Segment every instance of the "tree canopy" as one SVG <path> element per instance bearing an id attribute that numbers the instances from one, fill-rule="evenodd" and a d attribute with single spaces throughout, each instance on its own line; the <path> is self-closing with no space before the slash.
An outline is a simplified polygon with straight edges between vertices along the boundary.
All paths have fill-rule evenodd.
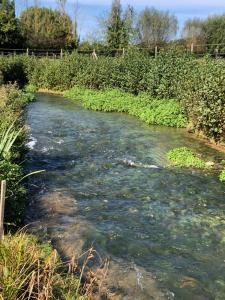
<path id="1" fill-rule="evenodd" d="M 140 40 L 143 45 L 148 46 L 157 45 L 166 43 L 176 36 L 177 31 L 178 27 L 178 21 L 176 17 L 168 12 L 161 11 L 154 8 L 147 8 L 139 15 L 139 23 L 138 28 L 139 30 Z"/>
<path id="2" fill-rule="evenodd" d="M 225 41 L 225 14 L 223 14 L 221 15 L 209 16 L 203 23 L 203 29 L 205 37 L 206 43 L 209 44 L 217 44 L 224 43 Z"/>
<path id="3" fill-rule="evenodd" d="M 182 32 L 182 36 L 190 45 L 191 43 L 198 44 L 204 43 L 205 37 L 204 31 L 203 28 L 203 22 L 201 19 L 197 18 L 192 18 L 194 19 L 188 19 L 185 23 Z"/>
<path id="4" fill-rule="evenodd" d="M 16 19 L 15 12 L 15 5 L 14 0 L 10 1 L 11 0 L 0 0 L 0 46 L 4 48 L 8 47 L 9 48 L 16 47 L 21 39 L 19 35 L 19 29 L 18 20 Z"/>
<path id="5" fill-rule="evenodd" d="M 70 17 L 66 14 L 59 11 L 47 8 L 37 7 L 31 7 L 21 13 L 20 20 L 23 35 L 26 41 L 27 47 L 38 48 L 59 48 L 72 47 L 76 43 L 73 31 L 73 25 Z"/>
<path id="6" fill-rule="evenodd" d="M 106 32 L 106 38 L 109 48 L 114 49 L 119 49 L 128 46 L 132 39 L 132 38 L 134 31 L 134 23 L 133 25 L 134 12 L 133 8 L 129 5 L 125 11 L 123 11 L 122 6 L 120 0 L 113 0 L 111 10 L 109 14 L 105 20 L 103 22 L 104 29 Z"/>

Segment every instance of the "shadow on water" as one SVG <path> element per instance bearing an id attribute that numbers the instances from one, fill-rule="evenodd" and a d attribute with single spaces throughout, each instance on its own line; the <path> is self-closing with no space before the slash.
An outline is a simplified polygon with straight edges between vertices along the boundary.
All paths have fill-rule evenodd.
<path id="1" fill-rule="evenodd" d="M 31 171 L 45 168 L 46 172 L 40 176 L 30 179 L 30 191 L 31 199 L 27 215 L 28 223 L 33 222 L 32 230 L 51 240 L 64 257 L 79 254 L 92 245 L 103 255 L 111 257 L 111 264 L 107 282 L 109 290 L 116 299 L 224 299 L 225 291 L 225 255 L 224 251 L 225 235 L 225 223 L 224 204 L 225 187 L 217 180 L 217 173 L 166 168 L 166 154 L 169 149 L 179 146 L 187 146 L 204 154 L 205 158 L 216 160 L 223 159 L 224 155 L 211 149 L 189 137 L 184 131 L 162 127 L 149 127 L 132 117 L 120 114 L 110 114 L 88 111 L 79 105 L 62 98 L 53 96 L 39 95 L 37 102 L 30 105 L 27 114 L 27 122 L 30 127 L 30 151 L 27 158 L 27 169 Z M 131 167 L 127 161 L 139 163 Z M 145 169 L 145 165 L 158 167 Z"/>

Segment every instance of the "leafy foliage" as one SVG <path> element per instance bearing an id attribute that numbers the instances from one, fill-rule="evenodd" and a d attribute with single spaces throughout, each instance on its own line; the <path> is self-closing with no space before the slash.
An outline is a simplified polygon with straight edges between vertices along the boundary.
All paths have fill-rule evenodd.
<path id="1" fill-rule="evenodd" d="M 186 77 L 185 84 L 183 91 L 183 95 L 181 95 L 182 100 L 182 104 L 187 114 L 191 120 L 195 129 L 203 132 L 203 134 L 217 141 L 223 140 L 225 135 L 225 73 L 224 62 L 221 60 L 214 61 L 210 59 L 206 59 L 198 62 L 197 68 L 192 64 L 193 68 Z"/>
<path id="2" fill-rule="evenodd" d="M 19 25 L 15 15 L 15 2 L 10 0 L 4 0 L 0 1 L 0 46 L 3 47 L 8 47 L 10 48 L 18 46 L 20 44 L 21 38 L 19 31 Z"/>
<path id="3" fill-rule="evenodd" d="M 140 94 L 139 96 L 135 96 L 131 94 L 122 92 L 118 89 L 101 91 L 92 90 L 78 87 L 75 87 L 70 90 L 65 92 L 64 96 L 77 100 L 82 100 L 84 107 L 90 109 L 103 111 L 110 112 L 116 111 L 117 112 L 125 112 L 139 118 L 143 121 L 149 124 L 153 124 L 170 126 L 177 127 L 184 127 L 187 123 L 187 119 L 183 115 L 180 108 L 179 103 L 173 100 L 162 100 L 154 99 L 150 98 L 147 94 Z"/>
<path id="4" fill-rule="evenodd" d="M 0 135 L 0 159 L 10 160 L 11 156 L 11 150 L 15 142 L 22 130 L 22 128 L 19 129 L 15 129 L 14 127 L 14 123 L 13 123 L 6 129 Z"/>
<path id="5" fill-rule="evenodd" d="M 192 150 L 186 147 L 182 147 L 180 148 L 176 148 L 172 150 L 169 151 L 167 155 L 168 159 L 172 162 L 172 165 L 180 167 L 190 167 L 202 169 L 203 168 L 207 168 L 207 167 L 204 161 L 197 157 L 192 151 Z"/>
<path id="6" fill-rule="evenodd" d="M 225 169 L 220 173 L 219 178 L 221 182 L 225 182 Z"/>
<path id="7" fill-rule="evenodd" d="M 123 13 L 122 6 L 120 0 L 114 0 L 113 2 L 112 0 L 112 5 L 110 13 L 108 17 L 104 20 L 103 21 L 103 25 L 104 29 L 106 32 L 106 36 L 107 44 L 110 49 L 120 49 L 129 45 L 133 34 L 135 32 L 133 24 L 134 12 L 132 7 L 128 6 L 127 10 Z"/>
<path id="8" fill-rule="evenodd" d="M 170 48 L 160 52 L 157 59 L 150 58 L 147 53 L 142 52 L 132 49 L 127 52 L 124 58 L 120 57 L 101 57 L 97 60 L 93 60 L 89 56 L 81 55 L 75 52 L 70 55 L 66 55 L 63 59 L 57 60 L 46 58 L 39 59 L 32 57 L 10 57 L 6 59 L 0 59 L 1 66 L 4 82 L 14 81 L 17 80 L 21 86 L 28 81 L 39 88 L 45 88 L 53 90 L 67 90 L 75 86 L 81 86 L 92 89 L 101 90 L 111 90 L 116 89 L 136 95 L 145 93 L 149 99 L 169 99 L 163 102 L 170 109 L 174 102 L 180 103 L 180 110 L 190 122 L 194 131 L 203 133 L 207 137 L 213 139 L 218 142 L 223 142 L 225 137 L 225 107 L 224 103 L 225 95 L 225 65 L 224 61 L 219 59 L 215 60 L 207 57 L 199 59 L 194 58 L 191 54 L 181 49 Z M 149 106 L 149 102 L 145 105 Z"/>
<path id="9" fill-rule="evenodd" d="M 139 17 L 139 28 L 141 43 L 148 47 L 151 46 L 159 45 L 163 44 L 167 42 L 176 35 L 177 30 L 178 26 L 178 21 L 176 17 L 166 12 L 161 11 L 154 8 L 146 8 L 141 13 Z"/>
<path id="10" fill-rule="evenodd" d="M 23 36 L 26 41 L 27 46 L 33 48 L 51 48 L 56 49 L 74 46 L 75 41 L 73 34 L 73 25 L 71 20 L 69 16 L 64 13 L 63 14 L 56 10 L 54 10 L 47 8 L 31 7 L 21 13 L 20 20 L 21 27 Z"/>

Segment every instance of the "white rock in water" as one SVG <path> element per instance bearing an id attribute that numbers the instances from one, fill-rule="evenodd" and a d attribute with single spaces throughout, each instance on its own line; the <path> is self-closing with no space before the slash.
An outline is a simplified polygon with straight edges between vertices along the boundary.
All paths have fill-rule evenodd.
<path id="1" fill-rule="evenodd" d="M 131 160 L 126 159 L 122 161 L 124 162 L 123 163 L 129 166 L 134 167 L 139 167 L 153 169 L 158 169 L 159 167 L 155 165 L 149 165 L 140 163 L 136 163 Z"/>
<path id="2" fill-rule="evenodd" d="M 26 145 L 28 148 L 32 150 L 33 149 L 34 149 L 35 144 L 36 146 L 37 140 L 37 139 L 32 136 L 30 136 L 30 140 Z"/>
<path id="3" fill-rule="evenodd" d="M 159 167 L 155 165 L 148 165 L 145 167 L 149 168 L 154 169 L 159 169 Z"/>

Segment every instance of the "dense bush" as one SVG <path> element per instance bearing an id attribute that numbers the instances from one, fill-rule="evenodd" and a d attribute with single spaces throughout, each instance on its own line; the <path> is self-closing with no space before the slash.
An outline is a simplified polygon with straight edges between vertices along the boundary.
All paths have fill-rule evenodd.
<path id="1" fill-rule="evenodd" d="M 184 92 L 182 98 L 182 104 L 194 127 L 198 131 L 202 131 L 207 136 L 216 140 L 216 141 L 223 140 L 225 136 L 225 64 L 223 60 L 216 60 L 206 59 L 197 62 L 197 66 L 193 66 L 192 70 L 186 78 Z"/>
<path id="2" fill-rule="evenodd" d="M 18 87 L 23 87 L 27 82 L 28 81 L 26 72 L 30 65 L 33 60 L 33 59 L 26 56 L 13 56 L 15 55 L 5 58 L 4 56 L 0 56 L 0 73 L 1 73 L 3 77 L 2 79 L 3 83 L 12 83 L 17 82 Z"/>
<path id="3" fill-rule="evenodd" d="M 60 90 L 66 90 L 76 86 L 82 86 L 93 89 L 119 89 L 123 91 L 137 95 L 143 93 L 148 94 L 149 98 L 164 99 L 168 99 L 168 109 L 171 109 L 171 99 L 176 99 L 181 105 L 182 110 L 191 123 L 194 130 L 202 132 L 206 136 L 220 142 L 224 140 L 225 116 L 224 108 L 225 94 L 225 62 L 222 60 L 216 60 L 208 58 L 197 59 L 181 49 L 170 49 L 162 51 L 156 59 L 150 57 L 146 54 L 131 49 L 126 54 L 124 58 L 120 57 L 101 57 L 97 60 L 93 60 L 88 56 L 80 55 L 75 52 L 70 55 L 65 55 L 64 59 L 58 60 L 47 58 L 39 59 L 25 56 L 0 59 L 2 63 L 0 68 L 4 77 L 4 82 L 13 81 L 18 81 L 21 85 L 28 81 L 32 84 L 40 88 Z M 142 106 L 146 103 L 143 99 L 143 102 L 137 102 Z"/>

